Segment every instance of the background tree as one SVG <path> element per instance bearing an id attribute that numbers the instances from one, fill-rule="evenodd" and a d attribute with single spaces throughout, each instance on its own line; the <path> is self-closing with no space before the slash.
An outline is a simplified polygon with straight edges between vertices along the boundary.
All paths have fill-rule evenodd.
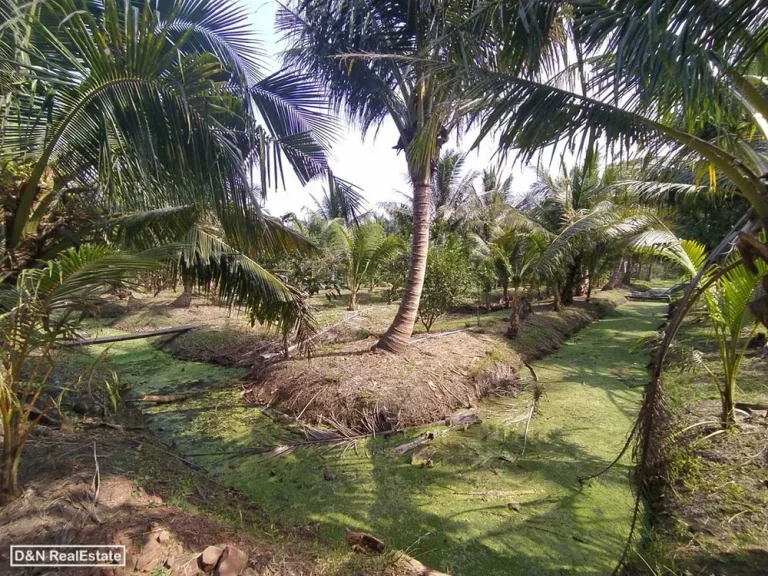
<path id="1" fill-rule="evenodd" d="M 479 191 L 473 188 L 469 197 L 465 210 L 467 222 L 467 228 L 486 242 L 499 234 L 509 215 L 513 204 L 511 187 L 512 183 L 512 176 L 503 178 L 494 168 L 482 171 L 480 182 L 481 186 Z"/>
<path id="2" fill-rule="evenodd" d="M 506 229 L 489 243 L 485 244 L 481 241 L 481 248 L 493 265 L 504 288 L 504 300 L 510 304 L 511 312 L 507 334 L 508 338 L 515 338 L 519 331 L 526 290 L 532 288 L 542 279 L 538 271 L 539 261 L 548 244 L 552 239 L 552 235 L 542 229 L 532 230 L 513 226 Z M 507 288 L 512 288 L 510 297 Z"/>
<path id="3" fill-rule="evenodd" d="M 439 241 L 454 233 L 464 231 L 466 223 L 466 204 L 474 194 L 474 188 L 473 183 L 477 175 L 474 171 L 464 172 L 465 156 L 456 150 L 450 149 L 442 152 L 436 166 L 432 186 L 432 195 L 431 236 L 433 240 Z"/>
<path id="4" fill-rule="evenodd" d="M 361 286 L 372 278 L 401 248 L 401 244 L 398 238 L 386 235 L 382 226 L 376 222 L 369 222 L 347 229 L 340 220 L 336 220 L 331 223 L 328 229 L 329 238 L 328 244 L 335 247 L 344 254 L 345 260 L 343 267 L 347 286 L 350 291 L 349 310 L 357 310 L 357 296 Z"/>
<path id="5" fill-rule="evenodd" d="M 470 265 L 467 247 L 458 236 L 452 235 L 444 242 L 433 245 L 430 249 L 423 294 L 419 308 L 419 318 L 428 333 L 436 320 L 442 317 L 448 310 L 461 304 L 472 292 L 476 282 L 476 278 Z"/>

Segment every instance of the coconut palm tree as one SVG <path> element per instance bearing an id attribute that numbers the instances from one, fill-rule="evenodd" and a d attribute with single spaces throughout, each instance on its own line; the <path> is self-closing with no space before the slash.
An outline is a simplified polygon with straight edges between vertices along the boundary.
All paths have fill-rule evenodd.
<path id="1" fill-rule="evenodd" d="M 467 227 L 481 238 L 487 242 L 500 233 L 510 212 L 513 203 L 511 190 L 512 180 L 512 175 L 503 178 L 495 168 L 491 168 L 482 171 L 480 182 L 480 190 L 473 189 L 465 208 Z"/>
<path id="2" fill-rule="evenodd" d="M 325 233 L 325 244 L 332 250 L 340 252 L 344 257 L 343 272 L 346 278 L 347 286 L 350 291 L 349 310 L 353 311 L 357 309 L 357 294 L 366 281 L 370 281 L 387 261 L 403 248 L 401 242 L 397 237 L 387 236 L 385 230 L 378 222 L 370 221 L 348 229 L 341 220 L 330 221 Z"/>
<path id="3" fill-rule="evenodd" d="M 521 320 L 521 313 L 523 306 L 523 292 L 526 287 L 531 287 L 540 279 L 537 274 L 538 262 L 554 235 L 542 230 L 526 230 L 514 227 L 510 227 L 488 245 L 491 258 L 500 274 L 506 279 L 505 286 L 509 285 L 512 289 L 512 295 L 510 299 L 511 314 L 507 331 L 507 336 L 512 339 L 516 337 L 519 331 Z"/>
<path id="4" fill-rule="evenodd" d="M 242 5 L 235 1 L 162 2 L 86 1 L 65 0 L 3 5 L 8 14 L 0 29 L 0 49 L 5 56 L 0 73 L 3 133 L 0 139 L 0 176 L 3 216 L 1 268 L 14 274 L 81 242 L 126 240 L 110 232 L 151 225 L 148 235 L 174 242 L 217 234 L 220 248 L 211 252 L 201 245 L 191 248 L 206 255 L 195 259 L 196 279 L 209 287 L 214 280 L 227 293 L 226 280 L 239 278 L 231 293 L 236 295 L 246 280 L 253 295 L 278 298 L 271 302 L 248 298 L 255 319 L 287 318 L 287 308 L 298 312 L 297 294 L 257 263 L 257 259 L 285 250 L 310 249 L 312 245 L 258 208 L 269 187 L 276 185 L 284 160 L 304 183 L 314 177 L 329 177 L 343 195 L 349 186 L 331 175 L 323 152 L 335 131 L 324 112 L 324 96 L 309 80 L 295 73 L 261 74 L 258 45 L 252 37 Z M 238 263 L 238 274 L 222 275 L 223 259 Z M 215 266 L 203 274 L 202 262 Z"/>
<path id="5" fill-rule="evenodd" d="M 323 189 L 323 194 L 319 200 L 313 196 L 312 197 L 316 207 L 316 211 L 321 218 L 328 221 L 342 218 L 348 224 L 357 223 L 368 214 L 364 211 L 365 201 L 358 189 L 352 185 L 341 181 L 330 175 L 327 187 Z M 339 183 L 346 185 L 341 189 Z"/>
<path id="6" fill-rule="evenodd" d="M 431 227 L 433 239 L 444 238 L 449 234 L 457 232 L 465 226 L 465 207 L 470 198 L 474 195 L 474 181 L 478 175 L 473 171 L 465 172 L 464 168 L 466 156 L 456 150 L 450 149 L 442 152 L 438 160 L 433 178 L 432 191 L 432 208 Z"/>
<path id="7" fill-rule="evenodd" d="M 629 164 L 600 167 L 599 154 L 590 154 L 582 163 L 569 168 L 563 166 L 557 176 L 540 169 L 537 181 L 507 217 L 528 228 L 545 230 L 552 235 L 552 240 L 542 255 L 539 264 L 540 272 L 553 283 L 556 310 L 562 305 L 572 305 L 574 296 L 579 295 L 586 280 L 588 295 L 602 276 L 605 267 L 621 261 L 621 247 L 635 235 L 660 224 L 660 214 L 656 207 L 637 192 L 636 182 L 622 179 L 631 177 L 633 167 Z"/>
<path id="8" fill-rule="evenodd" d="M 508 11 L 501 4 L 491 3 L 479 7 L 473 2 L 438 2 L 431 0 L 342 0 L 293 0 L 278 13 L 278 27 L 287 37 L 291 45 L 286 60 L 329 85 L 333 102 L 366 131 L 377 128 L 388 117 L 400 133 L 395 148 L 404 151 L 413 190 L 413 229 L 411 259 L 407 286 L 395 319 L 376 346 L 392 352 L 402 352 L 407 347 L 417 316 L 429 246 L 430 188 L 440 151 L 450 132 L 464 121 L 469 103 L 464 96 L 467 86 L 454 75 L 430 69 L 426 62 L 459 62 L 472 48 L 487 54 L 503 53 L 508 60 L 517 62 L 516 68 L 538 69 L 547 59 L 542 57 L 545 47 L 552 46 L 550 33 L 560 22 L 552 9 Z M 504 45 L 493 45 L 489 33 L 495 29 L 482 25 L 488 21 L 501 22 L 518 33 Z M 532 24 L 542 31 L 540 44 L 533 42 L 526 31 Z"/>

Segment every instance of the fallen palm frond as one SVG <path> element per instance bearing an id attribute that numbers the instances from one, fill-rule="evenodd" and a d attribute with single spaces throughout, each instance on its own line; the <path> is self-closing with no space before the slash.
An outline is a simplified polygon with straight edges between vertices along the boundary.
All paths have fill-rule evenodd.
<path id="1" fill-rule="evenodd" d="M 433 440 L 447 433 L 448 429 L 443 430 L 426 432 L 420 435 L 415 439 L 398 446 L 394 449 L 394 453 L 399 456 L 403 455 L 417 447 Z"/>
<path id="2" fill-rule="evenodd" d="M 346 426 L 331 415 L 322 418 L 322 422 L 330 428 L 322 428 L 295 421 L 289 428 L 296 435 L 277 437 L 275 443 L 247 449 L 184 454 L 182 458 L 220 456 L 239 456 L 262 455 L 268 458 L 290 454 L 297 450 L 326 448 L 325 452 L 338 448 L 342 450 L 341 456 L 351 449 L 357 450 L 357 441 L 408 433 L 408 429 L 393 429 L 382 432 L 360 433 Z M 457 414 L 448 419 L 431 423 L 429 426 L 443 425 L 444 430 L 425 432 L 414 441 L 407 444 L 412 446 L 407 450 L 399 452 L 402 446 L 395 449 L 396 453 L 403 454 L 414 447 L 448 432 L 451 428 L 466 427 L 481 421 L 473 411 L 468 410 Z"/>
<path id="3" fill-rule="evenodd" d="M 316 333 L 308 338 L 304 344 L 307 345 L 311 343 L 317 344 L 315 341 L 319 339 L 339 326 L 357 317 L 362 313 L 359 310 L 345 318 L 341 321 L 326 328 L 321 331 Z M 268 360 L 281 355 L 286 356 L 300 347 L 301 343 L 297 342 L 281 352 L 274 352 L 262 354 L 260 358 L 262 360 Z"/>

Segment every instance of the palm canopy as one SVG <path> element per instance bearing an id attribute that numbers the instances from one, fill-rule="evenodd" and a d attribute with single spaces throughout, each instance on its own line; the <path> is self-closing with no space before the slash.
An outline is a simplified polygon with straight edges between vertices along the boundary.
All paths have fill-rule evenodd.
<path id="1" fill-rule="evenodd" d="M 533 283 L 538 280 L 537 271 L 539 260 L 551 240 L 551 236 L 542 230 L 526 230 L 514 227 L 509 227 L 489 244 L 489 252 L 501 277 L 504 277 L 516 290 L 526 283 Z"/>
<path id="2" fill-rule="evenodd" d="M 0 26 L 0 80 L 3 132 L 0 136 L 0 173 L 4 212 L 2 268 L 19 271 L 81 242 L 107 241 L 123 246 L 146 245 L 148 240 L 176 243 L 185 261 L 205 262 L 214 268 L 198 275 L 200 279 L 246 277 L 247 283 L 234 282 L 232 293 L 262 320 L 287 319 L 289 308 L 300 308 L 297 294 L 254 262 L 282 251 L 311 249 L 311 244 L 261 212 L 259 204 L 267 189 L 279 183 L 285 161 L 302 182 L 321 176 L 329 178 L 343 196 L 352 188 L 329 171 L 324 152 L 335 132 L 323 93 L 308 79 L 296 73 L 262 74 L 259 64 L 260 49 L 249 26 L 244 6 L 236 1 L 50 0 L 25 4 L 2 5 L 7 17 Z M 221 244 L 213 252 L 202 239 L 215 230 Z M 222 272 L 224 263 L 236 263 L 237 274 Z"/>
<path id="3" fill-rule="evenodd" d="M 432 222 L 433 236 L 442 236 L 455 232 L 466 223 L 466 205 L 470 198 L 475 195 L 474 184 L 477 174 L 473 171 L 464 171 L 466 156 L 456 150 L 444 150 L 437 162 L 432 184 Z"/>
<path id="4" fill-rule="evenodd" d="M 321 218 L 327 220 L 343 219 L 348 224 L 358 221 L 366 215 L 364 198 L 357 188 L 348 183 L 342 182 L 330 176 L 327 188 L 323 188 L 323 194 L 319 200 L 312 195 L 312 198 L 316 206 L 316 211 Z"/>
<path id="5" fill-rule="evenodd" d="M 350 310 L 355 310 L 357 306 L 357 294 L 361 285 L 367 280 L 374 279 L 379 270 L 395 255 L 402 249 L 402 244 L 399 238 L 387 235 L 382 225 L 375 221 L 369 221 L 353 227 L 349 228 L 342 221 L 337 219 L 328 223 L 324 231 L 324 244 L 331 250 L 340 253 L 344 258 L 343 271 L 346 277 L 347 285 L 351 293 L 349 306 Z"/>
<path id="6" fill-rule="evenodd" d="M 494 168 L 483 170 L 480 180 L 480 189 L 473 188 L 468 198 L 464 211 L 468 229 L 474 232 L 485 241 L 489 241 L 492 237 L 497 236 L 505 223 L 506 217 L 510 214 L 513 201 L 511 188 L 512 184 L 512 176 L 502 178 L 501 174 Z"/>
<path id="7" fill-rule="evenodd" d="M 659 3 L 640 0 L 589 1 L 568 3 L 572 21 L 573 40 L 582 50 L 582 61 L 545 82 L 511 73 L 495 59 L 475 60 L 465 68 L 478 101 L 478 117 L 482 125 L 480 138 L 496 131 L 503 151 L 518 150 L 527 158 L 545 145 L 565 141 L 572 147 L 600 136 L 613 148 L 628 152 L 639 150 L 674 155 L 675 151 L 692 154 L 714 172 L 722 172 L 762 215 L 768 214 L 761 168 L 749 152 L 739 151 L 741 146 L 763 139 L 768 101 L 762 81 L 768 65 L 763 52 L 768 31 L 768 9 L 763 5 L 744 1 Z"/>
<path id="8" fill-rule="evenodd" d="M 424 59 L 446 63 L 462 62 L 474 51 L 515 64 L 514 70 L 532 72 L 552 66 L 562 49 L 560 42 L 562 23 L 559 12 L 551 7 L 529 6 L 530 2 L 516 1 L 512 7 L 493 2 L 482 4 L 464 0 L 378 0 L 371 2 L 360 0 L 294 0 L 278 12 L 278 27 L 292 44 L 286 55 L 287 62 L 318 77 L 329 87 L 334 104 L 362 126 L 363 131 L 378 127 L 385 118 L 392 118 L 400 137 L 396 147 L 408 151 L 410 172 L 416 175 L 429 169 L 449 131 L 466 119 L 469 102 L 465 94 L 467 85 L 456 76 L 428 70 L 423 64 Z M 501 25 L 511 32 L 505 43 L 495 43 L 495 33 Z M 536 27 L 539 34 L 529 36 L 530 27 Z"/>
<path id="9" fill-rule="evenodd" d="M 601 166 L 600 155 L 592 154 L 582 163 L 569 168 L 563 166 L 558 174 L 540 170 L 535 184 L 519 204 L 515 215 L 531 228 L 544 229 L 552 238 L 539 260 L 539 272 L 547 276 L 557 275 L 585 264 L 594 270 L 599 266 L 595 258 L 601 255 L 610 258 L 616 256 L 615 249 L 619 249 L 636 235 L 662 225 L 660 211 L 627 183 L 635 170 L 632 164 L 612 164 Z"/>

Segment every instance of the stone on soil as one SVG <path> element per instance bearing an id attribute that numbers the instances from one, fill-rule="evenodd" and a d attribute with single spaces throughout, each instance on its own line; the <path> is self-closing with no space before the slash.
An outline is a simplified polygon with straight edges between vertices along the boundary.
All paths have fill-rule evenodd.
<path id="1" fill-rule="evenodd" d="M 209 573 L 213 571 L 217 564 L 223 552 L 223 548 L 216 546 L 208 546 L 200 555 L 197 562 L 200 569 L 204 572 Z"/>
<path id="2" fill-rule="evenodd" d="M 411 458 L 411 464 L 416 466 L 421 465 L 428 467 L 431 467 L 433 464 L 433 458 L 436 452 L 433 448 L 427 447 L 423 447 L 415 452 L 414 452 Z"/>
<path id="3" fill-rule="evenodd" d="M 220 562 L 214 573 L 214 576 L 238 576 L 246 567 L 248 560 L 247 555 L 241 550 L 233 546 L 227 546 L 222 553 Z"/>

